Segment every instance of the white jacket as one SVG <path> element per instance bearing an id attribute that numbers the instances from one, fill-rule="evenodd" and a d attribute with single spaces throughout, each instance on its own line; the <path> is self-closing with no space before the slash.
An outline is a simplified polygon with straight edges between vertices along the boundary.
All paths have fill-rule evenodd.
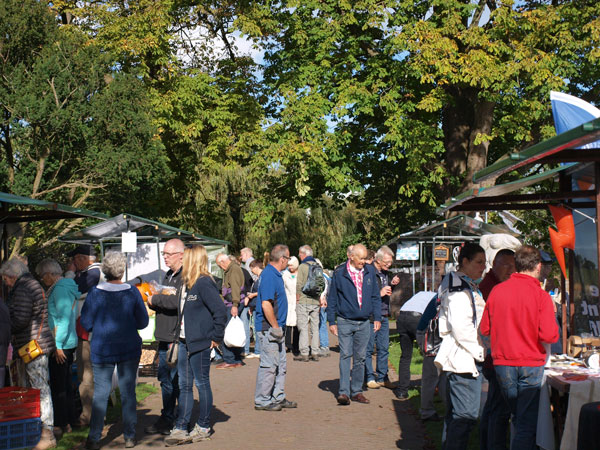
<path id="1" fill-rule="evenodd" d="M 439 333 L 443 340 L 434 362 L 437 367 L 444 371 L 459 373 L 470 373 L 476 378 L 479 374 L 475 362 L 483 362 L 485 353 L 478 330 L 483 313 L 485 303 L 477 288 L 470 279 L 460 272 L 452 272 L 445 277 L 440 286 L 438 293 L 441 299 L 439 321 Z M 472 299 L 468 289 L 451 291 L 463 285 L 463 280 L 471 285 L 475 303 L 476 325 L 474 324 Z"/>
<path id="2" fill-rule="evenodd" d="M 296 297 L 297 271 L 293 274 L 288 270 L 282 271 L 282 276 L 286 293 L 288 305 L 288 310 L 286 322 L 286 326 L 297 326 L 296 303 Z"/>

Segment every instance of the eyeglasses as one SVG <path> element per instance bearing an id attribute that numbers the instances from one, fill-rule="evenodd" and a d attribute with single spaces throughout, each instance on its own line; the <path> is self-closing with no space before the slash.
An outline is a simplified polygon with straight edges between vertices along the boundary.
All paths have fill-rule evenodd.
<path id="1" fill-rule="evenodd" d="M 282 256 L 282 258 L 284 258 L 289 261 L 290 259 L 291 261 L 291 257 L 287 256 Z"/>
<path id="2" fill-rule="evenodd" d="M 167 252 L 163 251 L 162 254 L 163 257 L 170 257 L 174 255 L 184 253 L 182 252 Z"/>

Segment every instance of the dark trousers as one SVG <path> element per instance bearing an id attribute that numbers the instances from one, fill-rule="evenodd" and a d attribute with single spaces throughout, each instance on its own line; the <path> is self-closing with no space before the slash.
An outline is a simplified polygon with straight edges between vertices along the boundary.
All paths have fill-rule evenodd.
<path id="1" fill-rule="evenodd" d="M 481 415 L 480 424 L 480 450 L 505 450 L 507 447 L 507 433 L 511 414 L 509 406 L 506 400 L 503 396 L 497 380 L 495 371 L 493 367 L 483 369 L 483 374 L 489 383 L 486 402 Z"/>
<path id="2" fill-rule="evenodd" d="M 400 340 L 401 354 L 398 373 L 399 379 L 397 386 L 398 393 L 407 393 L 410 385 L 410 366 L 412 358 L 413 348 L 413 343 L 416 339 L 416 330 L 422 314 L 410 312 L 400 311 L 396 322 Z"/>
<path id="3" fill-rule="evenodd" d="M 54 415 L 54 426 L 61 427 L 65 427 L 69 424 L 75 424 L 78 418 L 77 413 L 78 409 L 75 402 L 75 393 L 72 381 L 72 375 L 71 371 L 74 357 L 75 349 L 62 349 L 68 359 L 63 363 L 58 363 L 55 358 L 54 354 L 49 357 L 50 384 Z"/>
<path id="4" fill-rule="evenodd" d="M 296 355 L 300 353 L 299 346 L 299 329 L 295 326 L 286 326 L 285 345 L 286 349 Z"/>

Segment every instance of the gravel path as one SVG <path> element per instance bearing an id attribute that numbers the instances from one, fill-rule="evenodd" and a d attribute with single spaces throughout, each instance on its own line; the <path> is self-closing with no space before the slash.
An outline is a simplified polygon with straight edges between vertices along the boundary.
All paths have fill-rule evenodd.
<path id="1" fill-rule="evenodd" d="M 211 367 L 211 382 L 214 399 L 212 418 L 214 434 L 209 441 L 179 446 L 183 448 L 232 449 L 242 448 L 261 449 L 327 449 L 334 448 L 357 449 L 385 449 L 398 448 L 414 450 L 422 449 L 424 445 L 424 428 L 407 402 L 397 400 L 390 389 L 368 390 L 363 394 L 372 401 L 367 405 L 353 403 L 349 406 L 338 406 L 335 397 L 339 385 L 338 354 L 335 346 L 330 357 L 322 359 L 318 362 L 295 362 L 288 352 L 288 371 L 286 379 L 286 398 L 299 402 L 298 408 L 276 412 L 254 411 L 253 395 L 259 359 L 248 359 L 245 366 L 236 369 L 216 370 Z M 160 392 L 150 396 L 138 408 L 138 444 L 136 449 L 149 449 L 164 448 L 162 436 L 144 434 L 143 428 L 154 422 L 160 413 L 162 404 Z M 124 448 L 124 442 L 121 434 L 121 423 L 107 426 L 107 436 L 100 441 L 103 448 Z M 140 382 L 159 383 L 154 378 L 140 378 Z M 397 375 L 392 371 L 390 378 L 395 381 Z"/>

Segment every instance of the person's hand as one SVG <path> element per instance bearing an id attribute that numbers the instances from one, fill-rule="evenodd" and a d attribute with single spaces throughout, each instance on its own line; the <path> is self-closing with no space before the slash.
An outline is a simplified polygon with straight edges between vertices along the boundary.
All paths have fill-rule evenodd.
<path id="1" fill-rule="evenodd" d="M 74 262 L 73 259 L 70 259 L 67 265 L 66 270 L 66 271 L 70 271 L 74 272 L 76 271 L 76 267 Z"/>
<path id="2" fill-rule="evenodd" d="M 57 349 L 54 354 L 55 359 L 58 364 L 63 364 L 66 362 L 67 358 L 63 350 L 61 349 Z"/>
<path id="3" fill-rule="evenodd" d="M 238 315 L 238 307 L 236 306 L 232 306 L 231 311 L 231 316 L 233 317 L 237 317 Z"/>
<path id="4" fill-rule="evenodd" d="M 282 343 L 284 340 L 284 333 L 282 328 L 280 327 L 274 328 L 276 327 L 271 327 L 269 330 L 269 341 L 272 342 Z"/>
<path id="5" fill-rule="evenodd" d="M 400 280 L 399 276 L 397 275 L 396 275 L 392 278 L 391 283 L 391 285 L 394 286 L 398 284 L 399 284 Z"/>
<path id="6" fill-rule="evenodd" d="M 219 344 L 217 342 L 213 341 L 211 341 L 210 349 L 217 348 Z"/>
<path id="7" fill-rule="evenodd" d="M 152 301 L 152 297 L 153 297 L 151 294 L 150 296 L 148 292 L 146 292 L 147 299 L 147 303 L 149 306 L 153 306 Z"/>
<path id="8" fill-rule="evenodd" d="M 325 297 L 322 297 L 320 301 L 320 307 L 325 308 L 327 307 L 327 301 Z"/>
<path id="9" fill-rule="evenodd" d="M 376 332 L 380 330 L 381 326 L 381 322 L 379 321 L 374 321 L 373 326 L 374 332 Z"/>
<path id="10" fill-rule="evenodd" d="M 249 300 L 250 302 L 250 299 L 247 295 L 244 300 L 244 305 L 247 306 L 248 306 Z"/>
<path id="11" fill-rule="evenodd" d="M 336 336 L 338 336 L 338 330 L 337 325 L 330 325 L 329 328 L 330 332 Z"/>
<path id="12" fill-rule="evenodd" d="M 391 286 L 384 286 L 380 291 L 380 296 L 383 297 L 391 295 L 392 291 L 392 290 Z"/>

